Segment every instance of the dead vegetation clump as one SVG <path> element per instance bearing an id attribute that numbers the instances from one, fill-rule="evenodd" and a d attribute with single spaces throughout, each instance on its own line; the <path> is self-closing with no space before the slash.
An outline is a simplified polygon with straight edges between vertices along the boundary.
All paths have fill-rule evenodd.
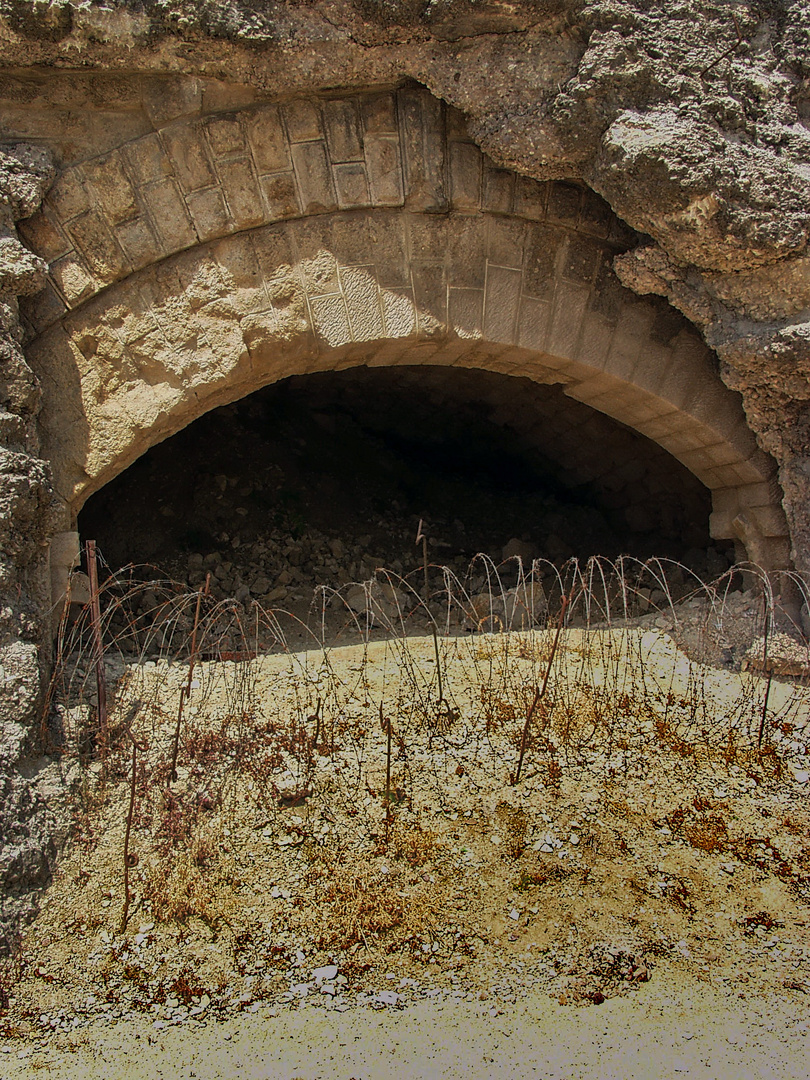
<path id="1" fill-rule="evenodd" d="M 223 856 L 220 847 L 220 839 L 212 829 L 204 825 L 195 829 L 184 845 L 152 858 L 147 865 L 143 879 L 142 892 L 143 901 L 155 918 L 163 922 L 185 922 L 194 916 L 213 928 L 232 921 L 239 908 L 236 890 L 239 885 L 238 871 L 233 861 Z"/>

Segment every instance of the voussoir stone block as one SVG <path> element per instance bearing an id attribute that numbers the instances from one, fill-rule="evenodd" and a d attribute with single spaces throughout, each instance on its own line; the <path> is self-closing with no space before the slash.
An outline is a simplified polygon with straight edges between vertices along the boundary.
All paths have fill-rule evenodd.
<path id="1" fill-rule="evenodd" d="M 280 113 L 277 107 L 265 107 L 248 114 L 245 119 L 245 127 L 256 167 L 259 173 L 270 173 L 283 172 L 292 168 L 288 142 L 281 123 Z"/>
<path id="2" fill-rule="evenodd" d="M 107 222 L 98 212 L 90 211 L 72 220 L 69 229 L 70 235 L 94 277 L 99 281 L 106 284 L 117 279 L 129 268 L 123 252 L 111 233 Z"/>
<path id="3" fill-rule="evenodd" d="M 361 160 L 363 156 L 363 144 L 359 113 L 357 102 L 351 99 L 339 99 L 323 103 L 323 112 L 330 158 L 333 163 L 352 162 Z"/>
<path id="4" fill-rule="evenodd" d="M 117 223 L 129 220 L 138 215 L 138 207 L 134 190 L 125 172 L 121 156 L 117 151 L 86 163 L 83 168 L 86 181 L 90 184 L 108 220 Z"/>
<path id="5" fill-rule="evenodd" d="M 250 228 L 264 223 L 268 217 L 263 201 L 260 195 L 250 159 L 246 158 L 218 162 L 217 169 L 223 191 L 235 226 L 240 229 Z"/>
<path id="6" fill-rule="evenodd" d="M 302 210 L 305 214 L 321 213 L 336 208 L 337 205 L 325 143 L 321 140 L 292 144 L 292 155 Z"/>
<path id="7" fill-rule="evenodd" d="M 228 155 L 243 155 L 246 150 L 246 144 L 245 135 L 239 117 L 234 115 L 226 116 L 219 115 L 207 120 L 205 124 L 209 144 L 215 156 L 219 158 Z"/>
<path id="8" fill-rule="evenodd" d="M 179 181 L 183 191 L 186 193 L 216 184 L 216 177 L 206 152 L 201 125 L 184 125 L 163 130 L 160 137 L 171 160 L 174 174 Z"/>
<path id="9" fill-rule="evenodd" d="M 143 189 L 142 195 L 150 214 L 151 219 L 166 251 L 176 251 L 194 244 L 197 238 L 188 215 L 188 211 L 175 182 L 169 178 Z"/>

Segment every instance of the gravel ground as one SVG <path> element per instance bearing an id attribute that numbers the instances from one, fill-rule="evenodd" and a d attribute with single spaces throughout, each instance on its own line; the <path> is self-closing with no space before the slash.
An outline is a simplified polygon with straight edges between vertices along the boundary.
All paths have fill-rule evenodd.
<path id="1" fill-rule="evenodd" d="M 612 998 L 597 1008 L 573 1009 L 559 1005 L 543 993 L 528 992 L 516 1004 L 491 1012 L 489 1004 L 441 999 L 400 1010 L 388 1007 L 327 1014 L 304 1005 L 272 1017 L 271 1010 L 240 1014 L 220 1023 L 158 1031 L 144 1021 L 98 1022 L 79 1034 L 41 1043 L 0 1045 L 1 1080 L 27 1080 L 44 1076 L 140 1080 L 217 1080 L 234 1077 L 269 1080 L 445 1078 L 541 1078 L 545 1080 L 711 1078 L 715 1080 L 802 1080 L 810 1073 L 810 1044 L 805 1002 L 747 995 L 742 1001 L 735 990 L 724 994 L 673 969 L 663 973 L 639 995 Z"/>

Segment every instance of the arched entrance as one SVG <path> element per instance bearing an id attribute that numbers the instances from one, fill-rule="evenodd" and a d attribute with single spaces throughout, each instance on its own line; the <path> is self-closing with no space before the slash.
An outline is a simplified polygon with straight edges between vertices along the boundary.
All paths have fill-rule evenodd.
<path id="1" fill-rule="evenodd" d="M 610 260 L 633 241 L 603 202 L 583 187 L 561 182 L 539 184 L 494 167 L 467 137 L 460 119 L 423 91 L 407 91 L 256 107 L 191 123 L 182 120 L 63 172 L 43 211 L 26 228 L 28 242 L 50 261 L 50 294 L 30 311 L 32 339 L 25 349 L 43 384 L 42 439 L 70 530 L 84 501 L 149 448 L 206 412 L 287 376 L 366 365 L 441 365 L 504 373 L 551 385 L 652 440 L 673 455 L 713 493 L 712 536 L 745 542 L 751 557 L 773 568 L 789 565 L 789 544 L 772 460 L 758 450 L 737 396 L 722 385 L 714 357 L 691 326 L 661 300 L 640 299 L 617 283 Z"/>

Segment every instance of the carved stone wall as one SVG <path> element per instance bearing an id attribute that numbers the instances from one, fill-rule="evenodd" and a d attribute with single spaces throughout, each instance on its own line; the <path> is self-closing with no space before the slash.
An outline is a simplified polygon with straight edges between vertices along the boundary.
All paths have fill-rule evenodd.
<path id="1" fill-rule="evenodd" d="M 600 198 L 580 184 L 535 181 L 495 167 L 469 138 L 462 118 L 423 90 L 295 100 L 177 121 L 65 169 L 23 232 L 30 247 L 49 262 L 49 288 L 27 306 L 28 354 L 45 388 L 40 427 L 70 528 L 85 498 L 147 449 L 209 409 L 287 375 L 359 364 L 421 363 L 481 367 L 563 385 L 566 393 L 650 437 L 684 463 L 714 493 L 713 536 L 740 539 L 738 518 L 745 514 L 750 556 L 774 568 L 789 565 L 789 540 L 773 463 L 757 446 L 737 397 L 720 382 L 715 358 L 687 323 L 664 302 L 641 300 L 616 279 L 611 261 L 636 240 Z"/>

